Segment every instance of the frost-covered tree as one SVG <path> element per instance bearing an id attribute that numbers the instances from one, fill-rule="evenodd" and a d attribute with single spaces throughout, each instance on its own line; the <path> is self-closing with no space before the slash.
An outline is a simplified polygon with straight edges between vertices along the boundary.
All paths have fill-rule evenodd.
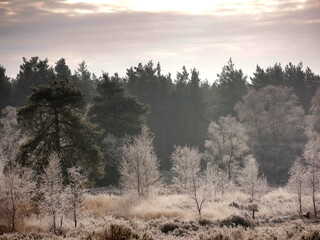
<path id="1" fill-rule="evenodd" d="M 126 143 L 123 148 L 123 157 L 120 166 L 120 182 L 123 188 L 129 190 L 133 190 L 137 192 L 139 196 L 144 196 L 149 194 L 151 187 L 159 185 L 160 183 L 159 163 L 154 150 L 153 143 L 153 139 L 152 135 L 150 131 L 147 127 L 144 127 L 139 135 L 132 138 L 132 140 Z"/>
<path id="2" fill-rule="evenodd" d="M 52 219 L 52 225 L 54 232 L 57 226 L 56 221 L 59 216 L 62 218 L 62 215 L 65 209 L 65 204 L 63 200 L 63 194 L 64 190 L 60 160 L 57 154 L 52 154 L 49 158 L 49 162 L 47 167 L 45 168 L 44 172 L 41 176 L 42 180 L 40 188 L 40 194 L 42 195 L 42 199 L 39 203 L 40 212 L 51 217 Z"/>
<path id="3" fill-rule="evenodd" d="M 0 120 L 0 159 L 4 167 L 13 163 L 14 162 L 20 146 L 26 138 L 21 132 L 18 125 L 16 108 L 8 106 L 1 111 L 3 116 Z"/>
<path id="4" fill-rule="evenodd" d="M 249 156 L 246 160 L 243 168 L 239 176 L 238 181 L 242 189 L 250 194 L 253 199 L 256 193 L 259 181 L 259 174 L 258 165 L 255 159 L 251 156 Z"/>
<path id="5" fill-rule="evenodd" d="M 217 197 L 219 193 L 222 199 L 224 194 L 227 191 L 230 184 L 227 173 L 216 165 L 210 162 L 209 161 L 206 168 L 205 175 L 207 182 L 211 189 L 211 193 L 213 193 L 215 200 Z"/>
<path id="6" fill-rule="evenodd" d="M 195 202 L 198 213 L 201 218 L 203 205 L 207 202 L 211 195 L 211 189 L 205 176 L 201 174 L 194 171 L 193 170 L 191 177 L 191 184 L 189 189 L 189 193 L 191 197 Z"/>
<path id="7" fill-rule="evenodd" d="M 75 229 L 77 227 L 78 219 L 78 211 L 84 199 L 83 190 L 85 186 L 86 178 L 86 176 L 84 175 L 79 167 L 72 167 L 67 170 L 68 174 L 68 178 L 69 184 L 66 190 L 67 198 L 67 200 L 71 206 Z"/>
<path id="8" fill-rule="evenodd" d="M 34 175 L 30 169 L 22 167 L 14 161 L 19 149 L 19 147 L 25 138 L 21 133 L 18 126 L 16 115 L 16 108 L 8 106 L 1 111 L 3 116 L 0 120 L 0 163 L 1 197 L 3 197 L 5 207 L 8 220 L 13 232 L 15 229 L 17 215 L 21 210 L 23 205 L 30 202 L 35 188 L 35 184 L 33 180 Z"/>
<path id="9" fill-rule="evenodd" d="M 314 215 L 317 216 L 316 194 L 319 190 L 320 184 L 320 109 L 319 105 L 320 101 L 320 89 L 318 89 L 312 99 L 312 104 L 310 110 L 310 114 L 307 118 L 307 133 L 308 141 L 305 147 L 303 156 L 306 162 L 308 175 L 308 183 L 311 188 L 311 193 L 314 211 Z"/>
<path id="10" fill-rule="evenodd" d="M 308 167 L 307 169 L 308 175 L 308 181 L 310 185 L 314 212 L 314 216 L 317 217 L 317 209 L 316 198 L 316 194 L 319 190 L 320 184 L 320 137 L 318 136 L 314 136 L 313 138 L 309 140 L 305 147 L 304 156 L 304 158 Z"/>
<path id="11" fill-rule="evenodd" d="M 196 147 L 191 147 L 183 146 L 185 147 L 177 146 L 171 156 L 172 164 L 172 170 L 174 175 L 173 179 L 174 183 L 178 184 L 184 192 L 188 193 L 195 202 L 197 210 L 200 216 L 203 206 L 208 199 L 210 195 L 210 188 L 206 179 L 205 175 L 201 174 L 201 170 L 200 165 L 202 157 L 199 151 Z"/>
<path id="12" fill-rule="evenodd" d="M 30 203 L 34 194 L 36 188 L 36 184 L 33 180 L 34 174 L 32 170 L 26 167 L 22 167 L 18 164 L 10 165 L 6 170 L 2 179 L 3 183 L 4 203 L 7 215 L 8 215 L 8 222 L 14 232 L 15 230 L 16 216 L 25 204 Z"/>
<path id="13" fill-rule="evenodd" d="M 299 206 L 299 215 L 302 216 L 302 197 L 307 187 L 307 169 L 300 158 L 297 158 L 290 170 L 289 175 L 290 173 L 290 177 L 288 183 L 288 187 L 293 190 L 297 197 Z"/>
<path id="14" fill-rule="evenodd" d="M 266 175 L 261 175 L 258 180 L 257 187 L 258 199 L 261 199 L 262 196 L 267 193 L 270 189 L 267 179 L 265 176 Z"/>
<path id="15" fill-rule="evenodd" d="M 193 171 L 198 172 L 200 172 L 200 166 L 201 156 L 197 148 L 193 147 L 193 148 L 185 146 L 184 147 L 178 146 L 176 146 L 172 154 L 171 155 L 172 166 L 173 178 L 173 182 L 178 185 L 179 185 L 182 191 L 186 192 L 188 189 L 192 174 Z"/>
<path id="16" fill-rule="evenodd" d="M 245 128 L 234 118 L 230 116 L 225 117 L 221 117 L 218 122 L 211 122 L 208 129 L 208 140 L 205 141 L 206 153 L 210 161 L 222 168 L 228 173 L 228 177 L 229 181 L 233 179 L 239 167 L 239 160 L 245 155 L 248 150 L 248 146 L 247 143 L 248 139 Z"/>

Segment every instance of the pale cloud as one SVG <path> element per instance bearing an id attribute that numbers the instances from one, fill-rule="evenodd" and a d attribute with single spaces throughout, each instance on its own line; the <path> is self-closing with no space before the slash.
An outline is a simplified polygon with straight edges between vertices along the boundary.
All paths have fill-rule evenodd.
<path id="1" fill-rule="evenodd" d="M 279 61 L 285 64 L 291 61 L 296 64 L 301 61 L 310 66 L 313 71 L 320 73 L 319 47 L 320 27 L 320 6 L 317 0 L 311 1 L 253 0 L 208 1 L 202 0 L 186 2 L 193 2 L 183 8 L 169 3 L 178 1 L 158 1 L 158 5 L 149 8 L 151 2 L 143 4 L 144 1 L 124 1 L 114 0 L 106 2 L 101 0 L 87 1 L 77 1 L 53 0 L 47 1 L 14 0 L 10 1 L 0 1 L 0 64 L 6 67 L 10 76 L 15 76 L 22 61 L 22 57 L 30 57 L 36 55 L 42 58 L 49 58 L 51 65 L 61 57 L 65 57 L 68 63 L 73 69 L 83 60 L 89 62 L 89 69 L 99 75 L 103 72 L 119 72 L 123 77 L 126 69 L 140 62 L 144 63 L 150 60 L 160 61 L 164 72 L 170 72 L 174 75 L 184 64 L 188 68 L 197 67 L 202 77 L 214 80 L 224 64 L 232 57 L 237 67 L 242 68 L 249 76 L 255 69 L 256 63 L 265 67 Z M 194 7 L 193 3 L 198 3 L 198 8 Z M 194 12 L 187 10 L 193 8 Z M 179 4 L 184 5 L 185 1 Z"/>

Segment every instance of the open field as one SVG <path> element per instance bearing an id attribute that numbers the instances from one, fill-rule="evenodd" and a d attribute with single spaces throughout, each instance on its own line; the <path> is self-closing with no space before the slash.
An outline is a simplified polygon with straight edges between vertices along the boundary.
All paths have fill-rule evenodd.
<path id="1" fill-rule="evenodd" d="M 2 235 L 0 239 L 143 239 L 147 240 L 156 239 L 197 239 L 205 240 L 214 239 L 218 240 L 247 239 L 320 239 L 320 221 L 316 219 L 298 218 L 298 205 L 295 196 L 280 188 L 268 193 L 255 202 L 259 207 L 254 220 L 251 216 L 251 212 L 247 209 L 252 203 L 249 195 L 240 192 L 226 193 L 221 200 L 212 199 L 205 203 L 201 220 L 200 219 L 193 201 L 189 196 L 176 194 L 160 195 L 154 195 L 143 198 L 128 194 L 120 196 L 110 195 L 101 193 L 97 195 L 87 194 L 83 203 L 78 228 L 74 228 L 70 216 L 64 216 L 62 226 L 55 234 L 50 231 L 50 219 L 36 214 L 36 210 L 23 220 L 18 223 L 17 233 L 9 233 Z M 304 213 L 311 210 L 311 199 L 304 197 Z M 316 198 L 320 201 L 320 194 Z"/>

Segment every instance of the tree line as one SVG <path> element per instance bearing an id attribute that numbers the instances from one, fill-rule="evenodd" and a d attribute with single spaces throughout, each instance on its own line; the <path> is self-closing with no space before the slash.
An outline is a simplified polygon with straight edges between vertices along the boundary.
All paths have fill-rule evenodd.
<path id="1" fill-rule="evenodd" d="M 140 133 L 145 123 L 154 135 L 155 154 L 159 160 L 159 167 L 168 182 L 172 177 L 172 161 L 170 157 L 176 146 L 185 146 L 196 147 L 207 156 L 201 162 L 201 169 L 205 168 L 208 161 L 214 163 L 227 172 L 229 180 L 238 166 L 244 166 L 246 157 L 252 155 L 260 165 L 259 172 L 267 177 L 269 183 L 276 185 L 287 183 L 289 171 L 296 157 L 303 155 L 305 145 L 309 138 L 307 119 L 314 113 L 317 104 L 315 95 L 320 81 L 320 77 L 309 68 L 304 69 L 302 63 L 295 65 L 290 63 L 284 67 L 277 63 L 265 69 L 258 66 L 250 79 L 240 69 L 236 69 L 231 58 L 211 85 L 207 80 L 201 80 L 199 71 L 194 68 L 189 71 L 184 67 L 174 77 L 170 74 L 163 74 L 159 63 L 155 65 L 152 61 L 128 68 L 125 76 L 103 74 L 100 78 L 88 71 L 85 61 L 81 63 L 73 74 L 63 58 L 57 61 L 54 66 L 49 66 L 47 59 L 43 60 L 33 56 L 30 60 L 24 58 L 16 78 L 11 79 L 6 76 L 4 67 L 0 66 L 0 108 L 4 109 L 8 105 L 18 107 L 18 119 L 20 127 L 30 138 L 21 146 L 18 156 L 20 163 L 32 165 L 40 173 L 47 164 L 47 159 L 52 151 L 58 152 L 63 164 L 62 169 L 66 175 L 67 169 L 76 164 L 90 171 L 90 179 L 100 185 L 118 185 L 120 181 L 120 161 L 123 157 L 122 149 L 132 137 Z"/>

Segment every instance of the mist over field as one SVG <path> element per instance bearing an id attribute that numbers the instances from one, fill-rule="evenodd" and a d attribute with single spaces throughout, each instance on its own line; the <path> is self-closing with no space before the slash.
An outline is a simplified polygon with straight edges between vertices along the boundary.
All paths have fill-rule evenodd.
<path id="1" fill-rule="evenodd" d="M 245 239 L 320 239 L 320 121 L 319 2 L 314 0 L 271 1 L 257 0 L 200 1 L 179 3 L 170 1 L 153 2 L 141 0 L 133 1 L 76 0 L 22 1 L 0 1 L 0 192 L 0 240 L 19 239 L 139 239 L 143 240 L 170 239 L 222 240 Z"/>

